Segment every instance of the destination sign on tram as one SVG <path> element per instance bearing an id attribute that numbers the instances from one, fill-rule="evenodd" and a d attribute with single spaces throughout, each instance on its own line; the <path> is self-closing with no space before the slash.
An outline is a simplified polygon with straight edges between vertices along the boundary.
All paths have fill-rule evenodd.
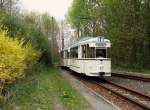
<path id="1" fill-rule="evenodd" d="M 96 47 L 105 47 L 106 45 L 106 43 L 96 43 Z"/>

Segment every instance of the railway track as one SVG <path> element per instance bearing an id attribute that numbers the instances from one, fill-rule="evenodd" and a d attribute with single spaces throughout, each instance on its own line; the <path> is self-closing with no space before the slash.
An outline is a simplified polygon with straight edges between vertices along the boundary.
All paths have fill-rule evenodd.
<path id="1" fill-rule="evenodd" d="M 90 82 L 107 90 L 108 91 L 109 91 L 114 94 L 131 103 L 132 103 L 141 108 L 144 110 L 150 110 L 150 96 L 134 90 L 135 89 L 129 88 L 128 87 L 112 82 L 113 81 L 109 81 L 105 79 L 100 79 L 100 80 L 96 78 L 97 79 L 93 78 L 82 78 L 84 77 L 80 78 L 80 77 L 75 75 L 75 77 L 77 77 L 80 81 L 84 82 L 85 85 L 86 81 Z"/>
<path id="2" fill-rule="evenodd" d="M 72 75 L 82 82 L 88 87 L 88 85 L 90 83 L 96 87 L 104 88 L 107 91 L 112 93 L 113 94 L 114 94 L 122 99 L 124 99 L 126 101 L 131 103 L 132 104 L 136 105 L 136 107 L 140 107 L 143 110 L 150 110 L 150 96 L 142 93 L 133 89 L 117 83 L 115 83 L 106 79 L 93 78 L 79 75 L 80 74 L 74 74 L 74 72 L 70 74 L 72 74 Z M 85 83 L 89 83 L 87 84 Z M 91 88 L 90 86 L 89 88 Z"/>
<path id="3" fill-rule="evenodd" d="M 142 76 L 140 76 L 128 74 L 114 73 L 112 73 L 112 76 L 126 78 L 131 79 L 138 80 L 146 82 L 150 82 L 150 77 Z"/>
<path id="4" fill-rule="evenodd" d="M 99 86 L 100 86 L 105 89 L 112 92 L 113 93 L 122 98 L 126 100 L 131 102 L 132 103 L 133 103 L 138 106 L 145 110 L 150 110 L 150 96 L 148 96 L 144 94 L 138 92 L 129 88 L 123 86 L 112 82 L 107 80 L 103 80 L 105 81 L 104 83 L 100 83 L 99 81 L 92 80 L 90 81 L 98 85 Z"/>

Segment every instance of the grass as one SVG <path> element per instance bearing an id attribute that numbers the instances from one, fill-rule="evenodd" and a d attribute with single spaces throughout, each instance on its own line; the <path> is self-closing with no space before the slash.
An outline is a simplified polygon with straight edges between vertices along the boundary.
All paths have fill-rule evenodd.
<path id="1" fill-rule="evenodd" d="M 57 90 L 62 101 L 66 108 L 68 108 L 68 110 L 73 110 L 71 109 L 78 110 L 86 110 L 88 107 L 88 105 L 84 99 L 80 96 L 76 90 L 69 85 L 67 81 L 63 79 L 61 75 L 60 75 L 58 70 L 54 69 L 52 70 L 51 71 L 51 77 L 53 81 L 53 85 L 57 87 L 56 90 Z"/>
<path id="2" fill-rule="evenodd" d="M 52 97 L 51 95 L 52 91 L 51 84 L 48 78 L 49 76 L 49 74 L 46 68 L 44 67 L 39 67 L 39 69 L 35 69 L 37 68 L 36 66 L 33 70 L 33 73 L 28 74 L 28 75 L 25 79 L 18 82 L 17 83 L 13 89 L 14 89 L 14 96 L 12 100 L 13 101 L 8 102 L 8 104 L 4 106 L 4 109 L 9 110 L 15 109 L 24 110 L 34 110 L 41 109 L 48 110 L 52 110 Z M 41 69 L 43 70 L 40 70 Z"/>
<path id="3" fill-rule="evenodd" d="M 23 110 L 53 110 L 54 108 L 54 104 L 53 100 L 54 96 L 54 92 L 58 92 L 58 96 L 61 100 L 63 104 L 63 106 L 69 110 L 86 110 L 88 106 L 88 103 L 81 97 L 77 91 L 68 84 L 66 80 L 63 79 L 61 75 L 59 70 L 55 68 L 49 68 L 39 65 L 34 67 L 32 73 L 28 74 L 28 76 L 24 79 L 20 81 L 18 81 L 14 88 L 13 86 L 14 95 L 12 99 L 6 104 L 3 107 L 4 110 L 10 110 L 14 109 Z"/>

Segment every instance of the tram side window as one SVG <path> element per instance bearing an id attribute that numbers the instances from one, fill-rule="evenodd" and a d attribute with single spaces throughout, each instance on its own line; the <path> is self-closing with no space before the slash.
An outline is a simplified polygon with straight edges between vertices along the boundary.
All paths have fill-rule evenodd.
<path id="1" fill-rule="evenodd" d="M 95 47 L 89 47 L 89 45 L 87 45 L 87 58 L 95 58 Z"/>
<path id="2" fill-rule="evenodd" d="M 63 58 L 63 51 L 61 51 L 60 54 L 61 54 L 61 58 Z"/>
<path id="3" fill-rule="evenodd" d="M 75 47 L 74 50 L 74 58 L 78 58 L 78 47 Z"/>
<path id="4" fill-rule="evenodd" d="M 82 58 L 95 58 L 95 47 L 89 47 L 89 45 L 87 43 L 86 45 L 82 45 Z"/>
<path id="5" fill-rule="evenodd" d="M 73 58 L 73 49 L 71 47 L 70 52 L 70 58 Z"/>
<path id="6" fill-rule="evenodd" d="M 106 49 L 96 49 L 96 58 L 106 58 Z"/>
<path id="7" fill-rule="evenodd" d="M 95 47 L 90 47 L 89 50 L 89 58 L 95 58 Z"/>
<path id="8" fill-rule="evenodd" d="M 66 58 L 66 51 L 64 51 L 64 58 Z"/>
<path id="9" fill-rule="evenodd" d="M 86 58 L 86 45 L 82 45 L 82 58 Z"/>
<path id="10" fill-rule="evenodd" d="M 69 52 L 66 50 L 65 51 L 61 51 L 61 57 L 64 58 L 69 58 L 70 56 Z"/>
<path id="11" fill-rule="evenodd" d="M 71 53 L 71 58 L 78 58 L 78 47 L 73 47 L 75 48 L 71 48 L 71 52 L 70 55 Z"/>
<path id="12" fill-rule="evenodd" d="M 111 48 L 107 48 L 107 56 L 105 57 L 110 58 L 111 58 Z"/>
<path id="13" fill-rule="evenodd" d="M 67 50 L 67 56 L 65 57 L 70 58 L 70 54 Z"/>

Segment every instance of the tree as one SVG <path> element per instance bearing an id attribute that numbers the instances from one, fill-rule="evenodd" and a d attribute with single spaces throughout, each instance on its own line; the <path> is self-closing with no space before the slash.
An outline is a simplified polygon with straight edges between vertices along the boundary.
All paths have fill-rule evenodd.
<path id="1" fill-rule="evenodd" d="M 68 13 L 68 20 L 72 25 L 78 32 L 81 31 L 81 35 L 84 36 L 96 36 L 103 35 L 107 38 L 111 40 L 112 44 L 112 60 L 113 64 L 114 64 L 125 67 L 137 67 L 135 68 L 143 67 L 150 68 L 150 58 L 149 60 L 150 52 L 150 21 L 149 16 L 150 18 L 149 10 L 150 12 L 150 1 L 146 0 L 92 0 L 74 0 L 71 8 L 69 12 Z"/>
<path id="2" fill-rule="evenodd" d="M 45 22 L 43 18 L 42 17 L 43 15 L 37 12 L 33 12 L 25 14 L 24 13 L 20 14 L 10 14 L 6 12 L 5 12 L 2 14 L 1 12 L 0 17 L 1 18 L 0 23 L 3 27 L 3 29 L 8 31 L 9 36 L 20 39 L 24 38 L 23 39 L 25 40 L 25 44 L 24 45 L 29 41 L 32 43 L 35 48 L 41 50 L 42 52 L 42 56 L 40 60 L 41 61 L 46 63 L 47 64 L 51 63 L 52 59 L 51 58 L 51 54 L 53 53 L 50 48 L 51 48 L 50 43 L 48 40 L 48 37 L 53 34 L 54 37 L 57 35 L 58 31 L 58 25 L 55 19 L 53 18 L 54 24 L 49 24 L 49 27 L 51 28 L 45 28 Z M 50 27 L 54 27 L 53 29 L 53 33 L 52 32 L 52 28 Z M 49 35 L 48 35 L 47 34 L 47 30 L 49 33 Z"/>
<path id="3" fill-rule="evenodd" d="M 69 21 L 72 25 L 78 32 L 81 31 L 81 35 L 84 36 L 88 35 L 89 36 L 96 36 L 103 35 L 103 31 L 102 24 L 103 21 L 101 17 L 102 17 L 101 12 L 100 14 L 101 10 L 101 4 L 100 6 L 101 2 L 98 0 L 74 0 L 73 3 L 72 7 L 69 12 L 68 15 L 68 19 Z"/>

